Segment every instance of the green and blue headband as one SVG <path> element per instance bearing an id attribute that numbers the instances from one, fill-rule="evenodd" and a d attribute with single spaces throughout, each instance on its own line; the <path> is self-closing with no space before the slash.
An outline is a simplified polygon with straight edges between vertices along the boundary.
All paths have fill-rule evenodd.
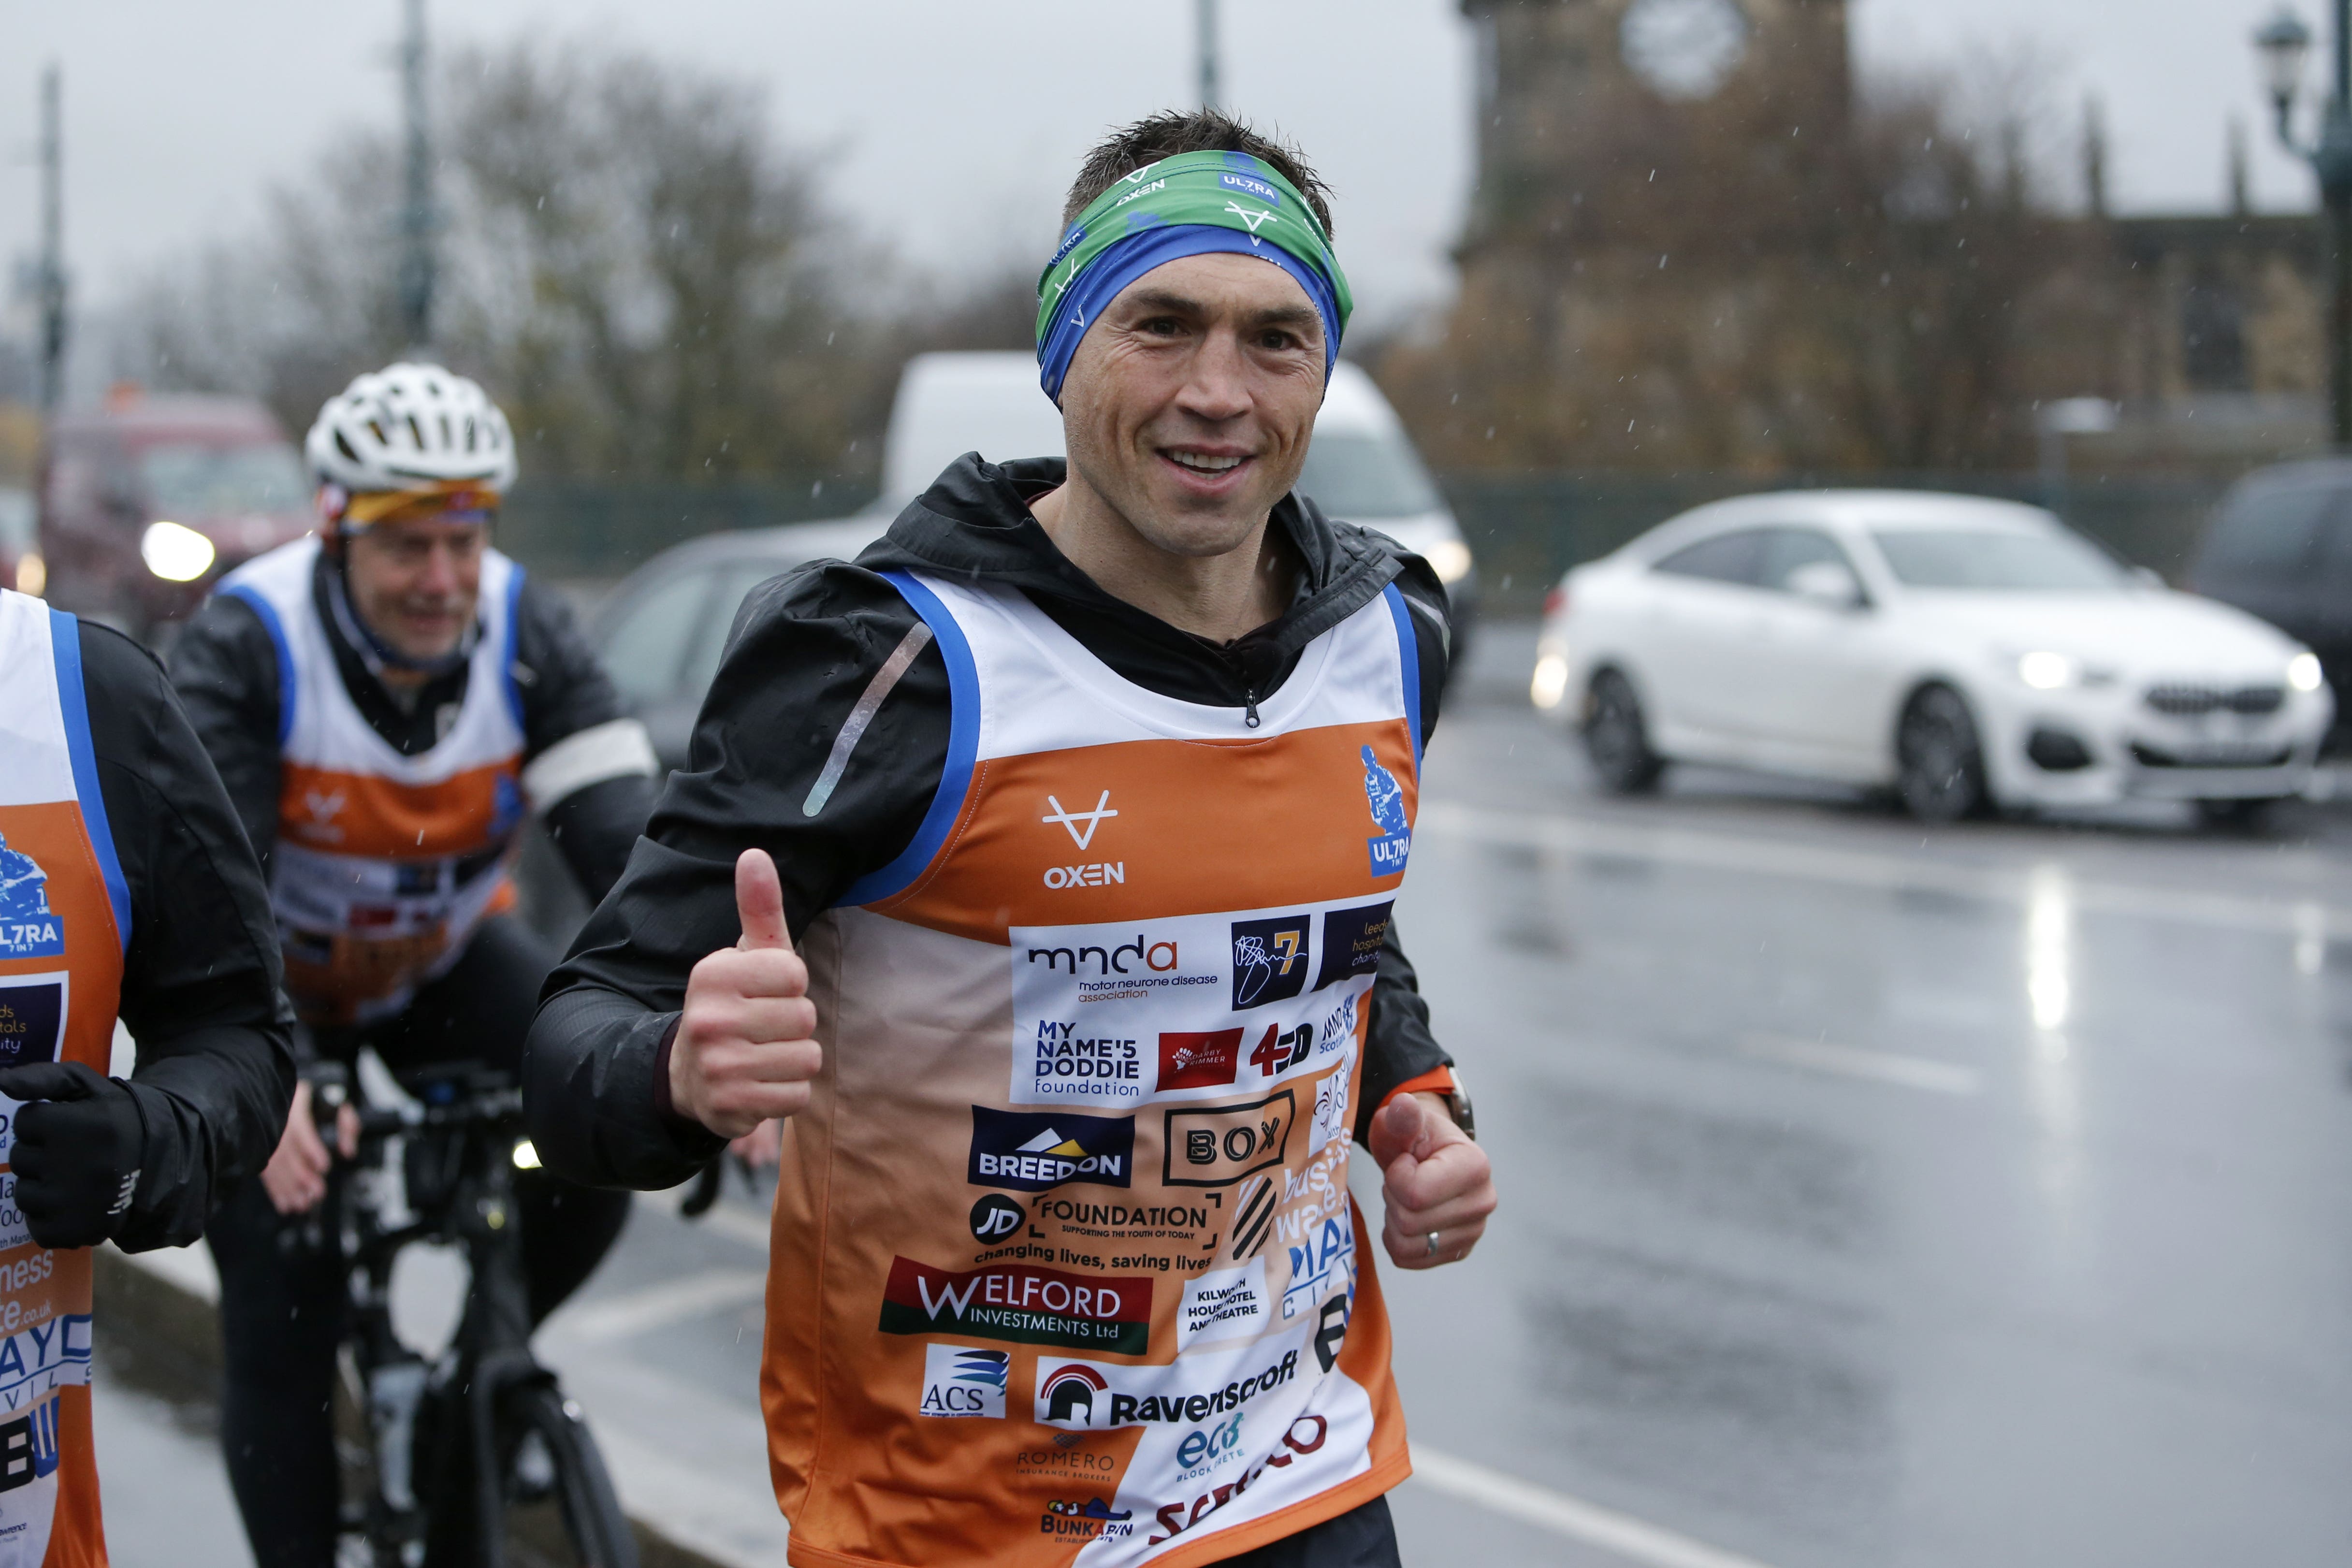
<path id="1" fill-rule="evenodd" d="M 1164 159 L 1122 177 L 1081 212 L 1040 276 L 1035 329 L 1042 386 L 1057 405 L 1067 368 L 1087 328 L 1122 290 L 1144 274 L 1182 256 L 1213 253 L 1252 254 L 1280 267 L 1300 283 L 1323 321 L 1328 377 L 1353 301 L 1349 288 L 1310 204 L 1287 179 L 1248 153 L 1209 151 Z"/>

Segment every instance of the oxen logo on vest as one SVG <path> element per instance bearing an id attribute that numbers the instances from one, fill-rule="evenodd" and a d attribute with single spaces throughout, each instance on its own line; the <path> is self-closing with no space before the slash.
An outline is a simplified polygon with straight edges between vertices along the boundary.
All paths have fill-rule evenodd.
<path id="1" fill-rule="evenodd" d="M 64 952 L 63 921 L 50 909 L 47 896 L 47 873 L 29 855 L 9 847 L 0 836 L 0 958 L 23 958 L 61 955 Z"/>
<path id="2" fill-rule="evenodd" d="M 1370 745 L 1360 747 L 1360 757 L 1364 766 L 1363 785 L 1370 816 L 1380 834 L 1367 841 L 1370 873 L 1376 879 L 1401 874 L 1405 868 L 1411 844 L 1411 830 L 1406 815 L 1402 786 L 1392 773 L 1377 761 Z"/>
<path id="3" fill-rule="evenodd" d="M 344 829 L 333 821 L 347 804 L 347 796 L 341 789 L 326 794 L 317 790 L 305 790 L 304 807 L 310 819 L 298 825 L 303 837 L 324 842 L 340 842 L 345 837 Z"/>
<path id="4" fill-rule="evenodd" d="M 1108 793 L 1107 789 L 1101 792 L 1095 808 L 1090 811 L 1072 812 L 1064 807 L 1054 795 L 1046 797 L 1054 811 L 1039 819 L 1045 824 L 1058 823 L 1066 828 L 1079 849 L 1090 848 L 1092 838 L 1104 819 L 1118 816 L 1119 812 L 1108 806 Z"/>

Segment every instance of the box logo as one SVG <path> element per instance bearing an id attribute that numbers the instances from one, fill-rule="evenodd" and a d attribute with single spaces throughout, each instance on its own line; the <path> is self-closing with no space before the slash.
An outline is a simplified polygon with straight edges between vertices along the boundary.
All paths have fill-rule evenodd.
<path id="1" fill-rule="evenodd" d="M 1166 1111 L 1162 1182 L 1167 1186 L 1226 1186 L 1256 1171 L 1282 1163 L 1296 1113 L 1295 1092 L 1286 1089 L 1265 1099 L 1242 1105 L 1210 1109 L 1171 1109 Z"/>

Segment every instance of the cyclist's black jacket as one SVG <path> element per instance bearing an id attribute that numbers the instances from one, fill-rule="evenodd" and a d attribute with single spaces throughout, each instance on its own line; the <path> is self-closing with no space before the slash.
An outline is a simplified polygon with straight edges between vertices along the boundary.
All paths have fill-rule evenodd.
<path id="1" fill-rule="evenodd" d="M 279 674 L 275 644 L 257 613 L 241 598 L 216 595 L 205 603 L 172 648 L 172 678 L 225 783 L 266 872 L 274 847 L 280 797 Z M 522 696 L 526 762 L 572 735 L 624 716 L 619 698 L 558 594 L 526 574 L 516 605 L 515 676 Z M 652 804 L 653 781 L 633 774 L 592 784 L 565 795 L 545 813 L 545 826 L 589 897 L 600 897 L 618 875 Z M 373 729 L 404 756 L 429 751 L 467 692 L 467 663 L 425 685 L 411 705 L 396 702 L 343 635 L 327 600 L 333 557 L 321 551 L 312 584 L 312 597 L 334 654 L 344 688 Z"/>
<path id="2" fill-rule="evenodd" d="M 131 903 L 131 939 L 124 954 L 119 1015 L 138 1047 L 129 1089 L 138 1106 L 143 1132 L 138 1188 L 111 1239 L 129 1252 L 196 1240 L 218 1195 L 238 1178 L 261 1167 L 277 1145 L 292 1093 L 291 1012 L 281 993 L 278 941 L 266 889 L 232 805 L 159 663 L 131 639 L 84 619 L 79 633 L 88 713 L 100 790 Z"/>
<path id="3" fill-rule="evenodd" d="M 1029 511 L 1029 502 L 1063 482 L 1060 458 L 991 464 L 967 453 L 853 563 L 814 562 L 761 585 L 746 598 L 691 740 L 687 769 L 672 776 L 623 876 L 551 978 L 526 1059 L 526 1090 L 533 1142 L 549 1167 L 578 1182 L 652 1189 L 682 1182 L 721 1145 L 716 1135 L 664 1110 L 657 1070 L 694 963 L 740 938 L 732 865 L 744 847 L 768 848 L 781 875 L 787 921 L 796 938 L 858 878 L 890 862 L 909 845 L 940 784 L 950 738 L 949 675 L 936 643 L 924 647 L 875 716 L 824 808 L 812 819 L 801 808 L 853 706 L 919 617 L 879 571 L 903 568 L 1013 584 L 1125 679 L 1182 701 L 1240 708 L 1264 701 L 1285 682 L 1307 643 L 1363 606 L 1394 579 L 1416 613 L 1424 731 L 1435 724 L 1449 640 L 1444 591 L 1426 563 L 1372 532 L 1328 521 L 1310 500 L 1288 497 L 1272 513 L 1298 573 L 1295 599 L 1280 619 L 1223 647 L 1176 628 L 1107 594 L 1062 555 Z M 1359 1129 L 1392 1087 L 1452 1062 L 1437 1043 L 1392 925 L 1373 994 Z"/>

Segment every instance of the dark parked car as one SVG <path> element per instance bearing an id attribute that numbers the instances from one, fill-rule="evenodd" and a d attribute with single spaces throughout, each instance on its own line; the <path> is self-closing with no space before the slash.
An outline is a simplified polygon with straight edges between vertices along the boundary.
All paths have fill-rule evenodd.
<path id="1" fill-rule="evenodd" d="M 45 444 L 38 496 L 39 540 L 47 597 L 60 607 L 100 619 L 145 639 L 194 610 L 218 576 L 243 560 L 300 536 L 313 525 L 312 489 L 299 454 L 266 407 L 249 399 L 210 396 L 151 396 L 122 387 L 94 408 L 63 414 L 51 426 Z"/>
<path id="2" fill-rule="evenodd" d="M 2257 470 L 2234 485 L 2219 508 L 2191 573 L 2190 586 L 2196 591 L 2259 616 L 2305 644 L 2316 654 L 2337 700 L 2334 746 L 2340 750 L 2352 736 L 2352 459 L 2330 458 L 2281 464 Z"/>
<path id="3" fill-rule="evenodd" d="M 664 770 L 681 768 L 702 699 L 717 670 L 736 612 L 751 588 L 803 563 L 824 558 L 852 559 L 887 528 L 889 515 L 875 513 L 845 520 L 704 536 L 657 554 L 619 584 L 590 621 L 589 638 L 631 712 L 646 725 Z M 529 838 L 518 875 L 529 921 L 548 937 L 565 943 L 587 912 L 559 858 L 536 831 Z"/>

